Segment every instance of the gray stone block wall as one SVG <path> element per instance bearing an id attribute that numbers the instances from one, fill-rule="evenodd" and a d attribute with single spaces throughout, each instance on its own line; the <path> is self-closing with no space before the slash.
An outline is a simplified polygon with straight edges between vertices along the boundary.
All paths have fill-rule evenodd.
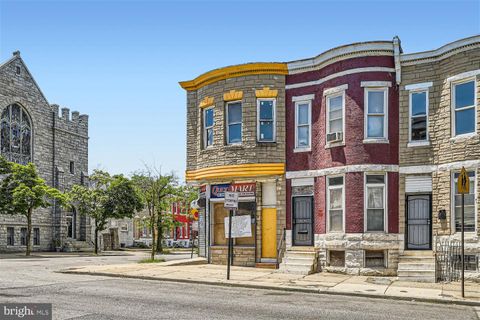
<path id="1" fill-rule="evenodd" d="M 14 103 L 21 105 L 30 117 L 33 130 L 32 135 L 33 144 L 32 159 L 38 170 L 40 175 L 48 185 L 57 187 L 64 192 L 74 184 L 81 184 L 83 175 L 88 176 L 88 116 L 74 112 L 70 115 L 69 109 L 63 109 L 60 116 L 57 105 L 50 105 L 18 53 L 6 62 L 0 65 L 0 113 L 6 107 Z M 53 240 L 56 239 L 63 243 L 66 241 L 66 212 L 57 208 L 51 207 L 44 209 L 39 209 L 34 212 L 32 222 L 33 228 L 40 227 L 40 246 L 34 246 L 32 250 L 53 250 Z M 27 225 L 24 217 L 19 215 L 0 215 L 0 251 L 24 251 L 23 246 L 7 246 L 7 226 L 15 227 L 15 234 L 19 236 L 20 228 Z M 69 173 L 70 161 L 75 161 L 75 174 Z M 79 230 L 81 224 L 79 215 L 77 215 L 77 227 Z M 20 244 L 19 238 L 14 242 Z M 87 218 L 87 226 L 89 229 L 89 222 Z M 16 72 L 18 67 L 20 72 Z"/>

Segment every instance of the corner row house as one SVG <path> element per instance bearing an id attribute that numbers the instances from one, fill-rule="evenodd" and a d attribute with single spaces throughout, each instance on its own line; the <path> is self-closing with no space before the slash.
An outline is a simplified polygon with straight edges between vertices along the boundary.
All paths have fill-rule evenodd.
<path id="1" fill-rule="evenodd" d="M 88 116 L 74 112 L 70 113 L 69 108 L 62 108 L 59 114 L 59 105 L 50 105 L 17 51 L 13 53 L 12 58 L 0 65 L 0 154 L 8 160 L 22 164 L 32 162 L 37 166 L 40 176 L 50 185 L 62 190 L 68 189 L 75 184 L 86 184 L 88 179 Z M 33 215 L 32 250 L 43 251 L 59 249 L 66 250 L 73 250 L 89 246 L 91 241 L 91 226 L 89 218 L 73 212 L 66 211 L 55 205 L 49 208 L 39 210 Z M 27 228 L 26 217 L 19 215 L 0 215 L 0 251 L 23 251 L 26 247 L 26 236 Z"/>
<path id="2" fill-rule="evenodd" d="M 287 272 L 308 273 L 325 270 L 358 274 L 396 275 L 413 280 L 434 281 L 452 270 L 442 262 L 447 254 L 459 261 L 458 244 L 460 225 L 460 199 L 455 183 L 462 165 L 466 168 L 470 177 L 470 194 L 465 196 L 466 265 L 469 276 L 479 277 L 480 238 L 478 207 L 478 170 L 480 159 L 479 115 L 480 35 L 453 42 L 433 51 L 404 54 L 398 36 L 392 40 L 357 43 L 332 49 L 312 58 L 284 63 L 256 63 L 233 66 L 210 71 L 192 80 L 179 83 L 187 92 L 187 165 L 186 180 L 200 188 L 200 255 L 207 257 L 211 263 L 226 263 L 226 244 L 224 222 L 227 212 L 223 207 L 223 194 L 226 189 L 240 192 L 240 214 L 251 216 L 252 237 L 235 239 L 234 265 L 265 266 L 281 260 L 280 269 Z"/>

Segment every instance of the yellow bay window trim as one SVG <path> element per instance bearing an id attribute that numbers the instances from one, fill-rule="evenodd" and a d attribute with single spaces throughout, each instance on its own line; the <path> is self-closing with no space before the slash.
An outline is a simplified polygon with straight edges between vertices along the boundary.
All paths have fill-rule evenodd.
<path id="1" fill-rule="evenodd" d="M 232 165 L 211 167 L 195 170 L 186 171 L 186 180 L 188 181 L 204 179 L 227 178 L 244 177 L 251 177 L 267 175 L 283 175 L 285 172 L 285 163 L 257 163 L 255 164 L 250 164 Z"/>
<path id="2" fill-rule="evenodd" d="M 188 91 L 192 91 L 221 80 L 238 77 L 253 75 L 267 74 L 276 75 L 284 75 L 288 74 L 287 63 L 249 63 L 240 65 L 230 66 L 213 70 L 203 74 L 192 80 L 188 81 L 184 81 L 179 83 L 182 88 Z"/>
<path id="3" fill-rule="evenodd" d="M 255 91 L 256 97 L 257 98 L 276 98 L 278 94 L 278 90 L 274 89 L 270 89 L 269 87 L 264 87 L 263 89 Z"/>
<path id="4" fill-rule="evenodd" d="M 243 91 L 230 90 L 229 92 L 223 94 L 224 101 L 231 101 L 242 100 L 243 96 Z"/>
<path id="5" fill-rule="evenodd" d="M 213 105 L 214 103 L 214 97 L 208 97 L 208 96 L 206 97 L 200 102 L 199 107 L 202 108 L 206 108 Z"/>

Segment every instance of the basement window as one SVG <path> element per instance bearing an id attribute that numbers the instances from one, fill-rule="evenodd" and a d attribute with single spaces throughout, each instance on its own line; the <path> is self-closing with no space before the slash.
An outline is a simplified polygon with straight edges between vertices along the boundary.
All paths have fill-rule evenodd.
<path id="1" fill-rule="evenodd" d="M 329 266 L 336 267 L 344 267 L 345 265 L 345 251 L 335 251 L 331 250 L 333 251 L 329 251 L 329 257 L 328 255 L 329 262 Z"/>
<path id="2" fill-rule="evenodd" d="M 478 260 L 476 255 L 464 255 L 465 266 L 465 270 L 468 271 L 477 271 L 478 269 Z M 457 255 L 455 259 L 457 260 L 455 262 L 458 270 L 461 270 L 461 255 Z"/>
<path id="3" fill-rule="evenodd" d="M 365 253 L 365 267 L 370 268 L 384 268 L 386 267 L 385 258 L 385 251 L 381 251 L 377 250 L 373 251 L 366 250 Z"/>

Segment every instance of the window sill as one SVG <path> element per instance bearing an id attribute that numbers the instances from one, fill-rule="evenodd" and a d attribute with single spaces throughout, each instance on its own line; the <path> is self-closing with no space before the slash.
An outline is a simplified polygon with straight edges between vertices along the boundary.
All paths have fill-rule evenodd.
<path id="1" fill-rule="evenodd" d="M 295 153 L 308 152 L 312 151 L 311 150 L 310 146 L 309 148 L 296 148 L 292 151 Z"/>
<path id="2" fill-rule="evenodd" d="M 476 133 L 467 133 L 469 134 L 464 134 L 455 136 L 451 138 L 450 137 L 450 142 L 454 143 L 456 142 L 460 142 L 474 138 L 478 137 L 478 134 Z"/>
<path id="3" fill-rule="evenodd" d="M 277 145 L 276 141 L 257 141 L 257 145 L 260 146 L 264 146 L 266 147 L 271 146 L 275 146 Z"/>
<path id="4" fill-rule="evenodd" d="M 431 145 L 430 141 L 412 141 L 407 143 L 407 147 L 424 147 L 429 146 Z"/>
<path id="5" fill-rule="evenodd" d="M 389 140 L 384 138 L 365 138 L 363 141 L 364 144 L 374 144 L 378 143 L 383 144 L 388 144 L 389 142 Z"/>
<path id="6" fill-rule="evenodd" d="M 328 149 L 337 147 L 341 147 L 345 146 L 345 142 L 344 141 L 340 141 L 338 142 L 328 143 L 325 145 L 325 149 Z"/>
<path id="7" fill-rule="evenodd" d="M 236 149 L 239 150 L 244 148 L 242 144 L 238 143 L 240 144 L 228 144 L 223 147 L 228 150 L 231 150 L 229 149 L 234 150 Z"/>

